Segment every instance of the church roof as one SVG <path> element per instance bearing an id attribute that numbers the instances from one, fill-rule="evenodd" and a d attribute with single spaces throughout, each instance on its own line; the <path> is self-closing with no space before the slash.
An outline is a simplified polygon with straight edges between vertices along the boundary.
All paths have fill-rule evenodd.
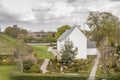
<path id="1" fill-rule="evenodd" d="M 61 41 L 67 38 L 72 31 L 73 31 L 75 27 L 72 28 L 67 30 L 58 38 L 58 41 Z"/>
<path id="2" fill-rule="evenodd" d="M 58 39 L 58 41 L 62 41 L 68 37 L 75 28 L 74 26 L 73 28 L 66 30 Z M 93 41 L 88 40 L 87 43 L 87 48 L 96 48 L 96 43 Z"/>

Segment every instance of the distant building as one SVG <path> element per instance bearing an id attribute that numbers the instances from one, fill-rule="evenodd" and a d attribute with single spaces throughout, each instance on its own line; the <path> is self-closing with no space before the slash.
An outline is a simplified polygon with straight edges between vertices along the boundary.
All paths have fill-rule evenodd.
<path id="1" fill-rule="evenodd" d="M 43 38 L 47 37 L 47 33 L 43 32 L 45 33 L 41 32 L 30 32 L 26 35 L 29 37 L 31 36 L 35 38 Z"/>
<path id="2" fill-rule="evenodd" d="M 43 32 L 35 32 L 35 38 L 43 38 L 47 37 L 47 33 Z"/>
<path id="3" fill-rule="evenodd" d="M 49 34 L 51 37 L 55 37 L 55 32 L 49 32 L 51 31 L 47 32 L 39 31 L 41 32 L 30 32 L 26 35 L 29 37 L 31 36 L 35 38 L 46 38 Z"/>

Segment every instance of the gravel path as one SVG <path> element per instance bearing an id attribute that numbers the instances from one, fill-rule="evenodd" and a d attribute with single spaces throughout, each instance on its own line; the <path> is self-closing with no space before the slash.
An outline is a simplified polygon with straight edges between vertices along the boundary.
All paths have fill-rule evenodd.
<path id="1" fill-rule="evenodd" d="M 95 80 L 95 77 L 97 69 L 99 63 L 100 57 L 100 52 L 98 50 L 97 54 L 98 52 L 97 57 L 95 60 L 95 61 L 94 65 L 92 69 L 88 80 Z"/>
<path id="2" fill-rule="evenodd" d="M 49 62 L 49 59 L 45 59 L 41 67 L 40 68 L 44 74 L 45 73 L 49 71 L 47 71 L 47 66 Z"/>

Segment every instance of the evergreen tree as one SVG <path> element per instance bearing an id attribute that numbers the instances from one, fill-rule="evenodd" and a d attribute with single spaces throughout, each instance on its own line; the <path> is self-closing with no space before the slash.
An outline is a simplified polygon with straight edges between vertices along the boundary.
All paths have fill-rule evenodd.
<path id="1" fill-rule="evenodd" d="M 77 53 L 77 48 L 74 48 L 72 41 L 70 41 L 69 39 L 65 41 L 65 43 L 60 52 L 62 54 L 61 59 L 61 64 L 67 66 L 72 63 L 73 63 L 75 57 Z"/>

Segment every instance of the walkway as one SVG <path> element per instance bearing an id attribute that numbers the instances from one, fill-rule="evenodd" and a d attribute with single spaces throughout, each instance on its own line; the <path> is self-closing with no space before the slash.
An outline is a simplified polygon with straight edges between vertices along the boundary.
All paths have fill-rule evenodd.
<path id="1" fill-rule="evenodd" d="M 44 74 L 45 73 L 49 71 L 47 71 L 47 66 L 49 63 L 49 59 L 45 59 L 41 67 L 40 68 Z"/>
<path id="2" fill-rule="evenodd" d="M 98 50 L 97 54 L 98 52 L 97 57 L 95 60 L 95 61 L 94 65 L 92 69 L 88 80 L 95 80 L 95 77 L 97 69 L 99 63 L 100 57 L 100 52 Z"/>
<path id="3" fill-rule="evenodd" d="M 47 51 L 48 51 L 52 52 L 54 56 L 57 56 L 57 59 L 61 59 L 60 55 L 57 53 L 57 49 L 53 49 L 52 47 L 49 47 Z"/>

